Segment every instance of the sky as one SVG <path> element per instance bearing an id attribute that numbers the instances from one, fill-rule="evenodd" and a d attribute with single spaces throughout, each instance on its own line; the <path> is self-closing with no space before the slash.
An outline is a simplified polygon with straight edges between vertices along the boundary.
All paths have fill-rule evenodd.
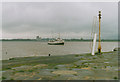
<path id="1" fill-rule="evenodd" d="M 95 16 L 97 16 L 96 23 L 96 31 L 98 35 L 98 11 L 101 11 L 102 16 L 101 21 L 101 39 L 117 39 L 118 37 L 118 7 L 117 2 L 4 2 L 2 5 L 2 37 L 0 37 L 0 38 L 7 39 L 18 39 L 27 38 L 27 39 L 31 38 L 35 38 L 37 35 L 43 38 L 57 37 L 59 32 L 61 36 L 61 38 L 72 38 L 81 39 L 79 38 L 87 39 L 91 38 L 91 34 L 93 26 L 93 21 Z"/>

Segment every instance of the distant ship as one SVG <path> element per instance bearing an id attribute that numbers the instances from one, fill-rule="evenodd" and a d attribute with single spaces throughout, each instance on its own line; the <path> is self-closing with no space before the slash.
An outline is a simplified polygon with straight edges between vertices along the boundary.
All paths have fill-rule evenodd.
<path id="1" fill-rule="evenodd" d="M 64 40 L 60 38 L 60 34 L 59 33 L 59 38 L 57 38 L 53 40 L 49 40 L 48 45 L 64 45 Z"/>
<path id="2" fill-rule="evenodd" d="M 54 40 L 51 40 L 47 43 L 50 45 L 64 45 L 64 40 L 63 40 L 59 38 L 58 38 Z"/>

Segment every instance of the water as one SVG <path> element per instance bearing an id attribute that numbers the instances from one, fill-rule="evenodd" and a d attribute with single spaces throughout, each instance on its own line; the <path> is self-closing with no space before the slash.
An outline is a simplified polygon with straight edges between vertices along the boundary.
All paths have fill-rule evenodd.
<path id="1" fill-rule="evenodd" d="M 62 55 L 75 54 L 90 53 L 91 51 L 90 42 L 65 42 L 65 45 L 48 45 L 47 42 L 34 42 L 30 41 L 32 42 L 28 41 L 3 41 L 2 44 L 2 59 L 7 59 L 13 57 L 19 57 L 34 56 L 48 56 L 48 54 L 50 54 L 54 56 L 55 55 Z M 107 52 L 107 51 L 111 51 L 116 47 L 118 47 L 118 42 L 103 42 L 101 43 L 102 49 L 102 51 Z M 97 51 L 97 47 L 96 45 L 96 49 Z"/>

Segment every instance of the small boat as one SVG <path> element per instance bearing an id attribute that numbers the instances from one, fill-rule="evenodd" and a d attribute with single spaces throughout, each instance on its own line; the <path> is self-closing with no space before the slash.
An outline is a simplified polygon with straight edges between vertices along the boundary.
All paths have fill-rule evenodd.
<path id="1" fill-rule="evenodd" d="M 63 40 L 59 38 L 58 38 L 54 40 L 51 40 L 47 43 L 50 45 L 64 45 L 64 40 Z"/>

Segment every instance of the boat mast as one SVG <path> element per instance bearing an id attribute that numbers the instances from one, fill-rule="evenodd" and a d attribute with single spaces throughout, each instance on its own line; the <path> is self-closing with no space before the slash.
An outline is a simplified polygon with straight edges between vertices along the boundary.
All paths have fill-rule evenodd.
<path id="1" fill-rule="evenodd" d="M 59 37 L 58 37 L 60 40 L 60 33 L 58 33 Z"/>
<path id="2" fill-rule="evenodd" d="M 102 54 L 101 53 L 101 44 L 100 33 L 100 29 L 101 17 L 101 11 L 99 11 L 99 16 L 98 14 L 99 18 L 99 40 L 98 49 L 98 53 Z"/>

